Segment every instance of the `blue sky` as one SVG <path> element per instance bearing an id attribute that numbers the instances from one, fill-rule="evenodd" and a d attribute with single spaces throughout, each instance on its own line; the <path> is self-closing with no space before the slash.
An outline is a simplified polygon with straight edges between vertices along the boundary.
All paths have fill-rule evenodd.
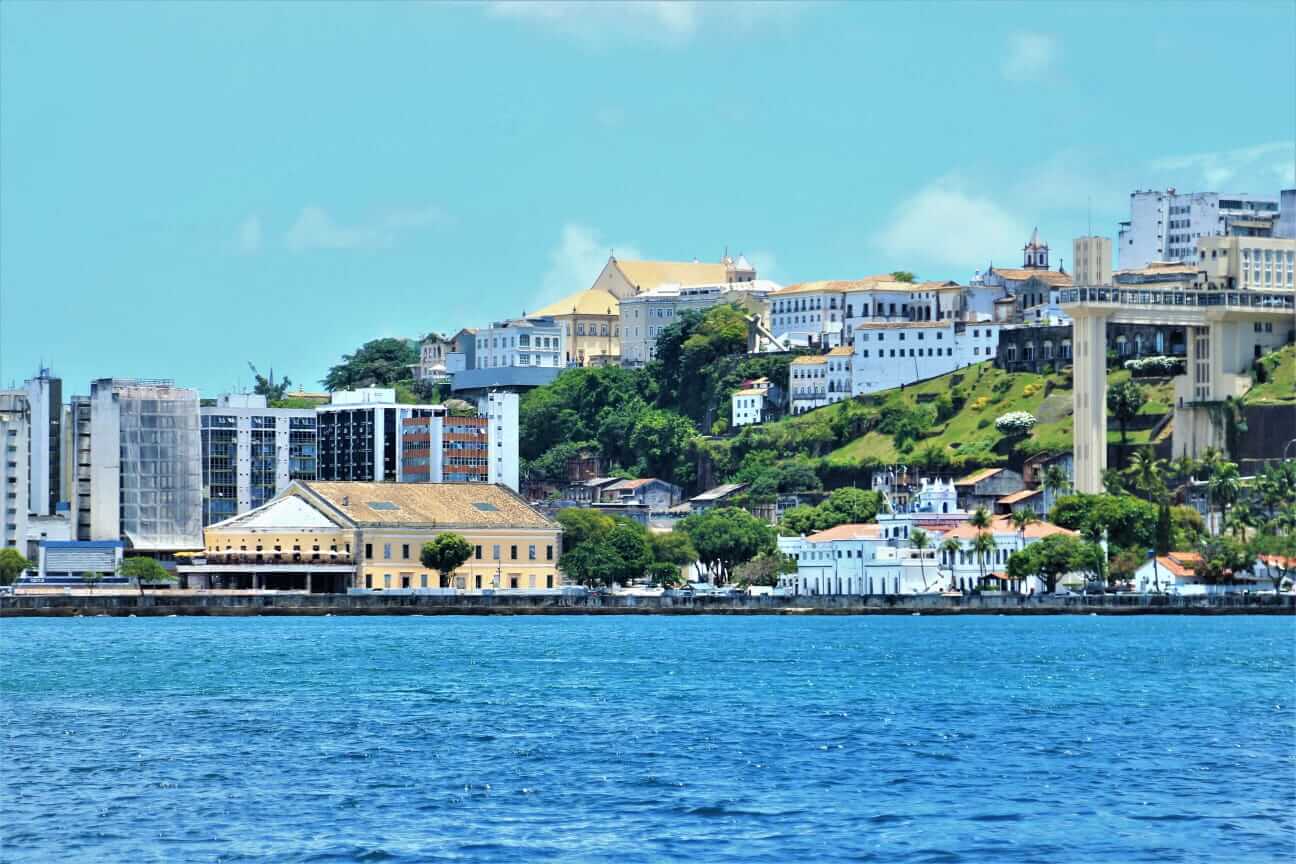
<path id="1" fill-rule="evenodd" d="M 1291 4 L 602 4 L 241 3 L 91 4 L 4 2 L 0 7 L 0 385 L 29 376 L 43 359 L 65 378 L 65 392 L 86 392 L 92 376 L 170 377 L 212 395 L 249 383 L 248 360 L 313 387 L 338 356 L 371 338 L 486 324 L 588 286 L 611 247 L 625 256 L 717 259 L 725 248 L 751 256 L 765 275 L 786 283 L 909 268 L 923 277 L 965 279 L 989 262 L 1015 263 L 1034 224 L 1064 260 L 1090 216 L 1096 233 L 1113 234 L 1133 188 L 1273 192 L 1296 181 L 1296 12 Z"/>

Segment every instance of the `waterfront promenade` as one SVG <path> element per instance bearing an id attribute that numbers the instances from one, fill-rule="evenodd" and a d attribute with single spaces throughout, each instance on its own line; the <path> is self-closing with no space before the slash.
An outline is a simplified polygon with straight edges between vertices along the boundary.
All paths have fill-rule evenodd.
<path id="1" fill-rule="evenodd" d="M 82 615 L 303 616 L 346 615 L 828 615 L 964 614 L 1025 615 L 1088 614 L 1136 615 L 1141 614 L 1296 614 L 1296 595 L 1246 595 L 1184 596 L 1133 594 L 1077 595 L 1040 598 L 1009 594 L 868 596 L 832 595 L 810 596 L 669 596 L 605 595 L 572 593 L 479 595 L 361 594 L 346 595 L 281 592 L 176 592 L 144 593 L 24 594 L 0 598 L 0 617 L 62 617 Z"/>

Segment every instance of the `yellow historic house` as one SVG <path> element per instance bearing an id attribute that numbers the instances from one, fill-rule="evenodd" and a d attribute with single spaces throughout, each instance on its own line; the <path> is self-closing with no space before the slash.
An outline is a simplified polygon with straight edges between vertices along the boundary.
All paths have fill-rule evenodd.
<path id="1" fill-rule="evenodd" d="M 450 575 L 450 587 L 471 591 L 560 588 L 562 580 L 556 564 L 561 553 L 561 528 L 505 486 L 476 483 L 392 483 L 297 481 L 265 505 L 208 527 L 204 533 L 205 555 L 178 569 L 188 587 L 305 590 L 315 592 L 343 592 L 349 588 L 388 589 L 439 588 L 440 574 L 420 564 L 422 546 L 446 531 L 464 536 L 473 551 L 467 561 Z"/>

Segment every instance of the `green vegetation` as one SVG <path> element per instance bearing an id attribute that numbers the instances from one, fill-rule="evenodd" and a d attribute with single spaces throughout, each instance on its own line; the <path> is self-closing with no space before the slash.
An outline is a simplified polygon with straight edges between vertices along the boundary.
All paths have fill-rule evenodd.
<path id="1" fill-rule="evenodd" d="M 472 556 L 473 547 L 462 535 L 451 532 L 443 532 L 436 535 L 433 540 L 424 544 L 420 554 L 420 561 L 425 568 L 436 570 L 439 574 L 440 587 L 445 588 L 450 587 L 450 575 Z"/>
<path id="2" fill-rule="evenodd" d="M 1256 378 L 1257 382 L 1247 393 L 1243 399 L 1247 405 L 1264 405 L 1268 404 L 1287 405 L 1296 403 L 1296 346 L 1288 345 L 1257 360 Z"/>
<path id="3" fill-rule="evenodd" d="M 779 526 L 784 534 L 793 535 L 809 534 L 843 524 L 856 524 L 872 522 L 879 512 L 885 512 L 884 500 L 879 493 L 852 488 L 842 488 L 833 491 L 821 504 L 814 506 L 801 505 L 787 509 Z"/>
<path id="4" fill-rule="evenodd" d="M 123 559 L 118 568 L 118 574 L 136 583 L 142 595 L 146 584 L 156 585 L 175 582 L 177 578 L 154 559 L 145 557 L 132 557 Z"/>
<path id="5" fill-rule="evenodd" d="M 1007 571 L 1009 576 L 1015 579 L 1024 579 L 1029 576 L 1036 575 L 1044 579 L 1047 594 L 1056 591 L 1058 579 L 1066 573 L 1077 572 L 1102 573 L 1102 549 L 1095 544 L 1078 538 L 1072 535 L 1058 533 L 1047 536 L 1012 554 L 1009 559 Z"/>
<path id="6" fill-rule="evenodd" d="M 707 571 L 714 585 L 723 585 L 730 581 L 737 567 L 763 554 L 768 555 L 776 552 L 775 534 L 768 524 L 740 508 L 712 508 L 704 512 L 691 514 L 680 521 L 678 529 L 687 533 L 698 554 L 698 559 Z"/>
<path id="7" fill-rule="evenodd" d="M 352 354 L 343 355 L 341 362 L 330 369 L 321 383 L 330 391 L 351 389 L 368 386 L 390 387 L 399 382 L 413 383 L 411 367 L 419 363 L 419 350 L 416 344 L 410 340 L 394 338 L 382 338 L 367 342 Z"/>
<path id="8" fill-rule="evenodd" d="M 680 581 L 680 568 L 691 564 L 697 557 L 691 537 L 679 530 L 663 534 L 651 534 L 643 525 L 622 517 L 613 517 L 590 509 L 570 508 L 559 512 L 556 517 L 564 530 L 564 552 L 557 563 L 568 577 L 587 587 L 609 586 L 614 583 L 626 585 L 647 575 L 657 584 L 672 585 Z"/>
<path id="9" fill-rule="evenodd" d="M 6 586 L 15 583 L 23 571 L 33 568 L 35 564 L 26 558 L 13 548 L 0 549 L 0 585 Z"/>

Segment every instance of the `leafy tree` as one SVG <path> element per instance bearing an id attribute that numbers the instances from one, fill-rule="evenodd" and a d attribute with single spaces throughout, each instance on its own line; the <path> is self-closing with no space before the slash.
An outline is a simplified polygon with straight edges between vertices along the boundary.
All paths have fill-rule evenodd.
<path id="1" fill-rule="evenodd" d="M 893 280 L 897 282 L 907 283 L 911 283 L 915 282 L 915 276 L 912 272 L 906 271 L 895 271 L 890 274 Z"/>
<path id="2" fill-rule="evenodd" d="M 1162 499 L 1158 511 L 1154 550 L 1155 555 L 1165 555 L 1172 549 L 1173 537 L 1173 525 L 1170 505 L 1167 497 Z"/>
<path id="3" fill-rule="evenodd" d="M 558 444 L 548 450 L 538 458 L 524 463 L 524 475 L 535 480 L 547 480 L 553 482 L 563 482 L 567 480 L 567 467 L 568 461 L 585 453 L 592 453 L 597 455 L 600 451 L 599 445 L 592 441 L 571 441 Z"/>
<path id="4" fill-rule="evenodd" d="M 152 584 L 171 583 L 176 581 L 176 577 L 167 570 L 155 559 L 144 557 L 132 557 L 124 559 L 118 567 L 118 574 L 136 583 L 142 596 L 145 584 Z"/>
<path id="5" fill-rule="evenodd" d="M 716 584 L 723 584 L 729 580 L 737 566 L 750 560 L 762 552 L 772 552 L 775 548 L 774 533 L 767 524 L 741 509 L 722 507 L 687 516 L 680 523 L 679 528 L 689 534 L 700 560 Z"/>
<path id="6" fill-rule="evenodd" d="M 1122 444 L 1127 442 L 1127 424 L 1136 417 L 1147 400 L 1142 387 L 1132 380 L 1128 379 L 1109 388 L 1107 395 L 1107 407 L 1120 426 Z"/>
<path id="7" fill-rule="evenodd" d="M 85 571 L 80 574 L 81 581 L 86 584 L 92 594 L 95 585 L 104 579 L 105 574 L 98 571 Z"/>
<path id="8" fill-rule="evenodd" d="M 601 585 L 610 585 L 617 579 L 619 563 L 615 552 L 604 539 L 581 544 L 570 550 L 564 552 L 559 561 L 559 566 L 567 577 L 586 587 L 593 587 Z"/>
<path id="9" fill-rule="evenodd" d="M 1259 501 L 1264 508 L 1267 518 L 1271 520 L 1285 506 L 1296 503 L 1296 460 L 1286 460 L 1269 465 L 1255 480 L 1255 490 Z"/>
<path id="10" fill-rule="evenodd" d="M 1223 462 L 1214 468 L 1208 481 L 1208 490 L 1210 501 L 1210 507 L 1212 514 L 1217 506 L 1221 520 L 1230 507 L 1237 503 L 1242 489 L 1241 478 L 1236 464 L 1229 462 Z"/>
<path id="11" fill-rule="evenodd" d="M 796 562 L 785 554 L 776 551 L 769 553 L 761 553 L 737 568 L 735 574 L 737 583 L 741 586 L 751 586 L 749 585 L 776 587 L 781 575 L 795 573 L 797 569 Z"/>
<path id="12" fill-rule="evenodd" d="M 642 577 L 652 560 L 652 550 L 648 538 L 648 532 L 642 525 L 627 519 L 618 519 L 603 541 L 613 554 L 613 580 L 625 586 Z"/>
<path id="13" fill-rule="evenodd" d="M 648 576 L 652 584 L 667 588 L 679 587 L 686 582 L 679 566 L 663 561 L 656 561 L 648 567 Z"/>
<path id="14" fill-rule="evenodd" d="M 1098 565 L 1096 559 L 1101 557 L 1101 549 L 1095 545 L 1069 534 L 1052 534 L 1011 555 L 1008 562 L 1008 573 L 1010 577 L 1020 580 L 1036 575 L 1045 581 L 1045 593 L 1054 593 L 1059 579 L 1068 572 L 1093 572 Z"/>
<path id="15" fill-rule="evenodd" d="M 819 515 L 816 526 L 820 531 L 841 524 L 861 524 L 873 522 L 879 512 L 885 512 L 885 503 L 880 493 L 851 487 L 845 487 L 833 491 L 817 508 Z"/>
<path id="16" fill-rule="evenodd" d="M 1191 565 L 1194 572 L 1208 584 L 1217 585 L 1233 581 L 1238 575 L 1250 571 L 1256 561 L 1254 551 L 1241 542 L 1224 534 L 1207 538 L 1199 547 L 1200 559 Z"/>
<path id="17" fill-rule="evenodd" d="M 450 587 L 450 580 L 452 573 L 465 563 L 473 553 L 473 547 L 462 535 L 451 532 L 443 532 L 436 535 L 433 540 L 424 544 L 421 550 L 420 561 L 424 567 L 435 570 L 439 573 L 440 588 Z"/>
<path id="18" fill-rule="evenodd" d="M 1169 547 L 1165 550 L 1195 548 L 1200 541 L 1205 531 L 1205 524 L 1199 512 L 1194 507 L 1183 505 L 1170 507 L 1171 521 L 1171 541 Z"/>
<path id="19" fill-rule="evenodd" d="M 690 445 L 698 434 L 689 420 L 671 412 L 651 409 L 642 413 L 630 436 L 631 447 L 638 453 L 648 476 L 671 478 L 678 478 L 687 472 Z"/>
<path id="20" fill-rule="evenodd" d="M 697 553 L 688 534 L 681 530 L 673 530 L 669 532 L 650 534 L 649 541 L 652 548 L 652 557 L 655 562 L 662 563 L 668 563 L 678 568 L 690 565 L 697 560 Z"/>
<path id="21" fill-rule="evenodd" d="M 1155 543 L 1155 529 L 1157 518 L 1157 505 L 1128 495 L 1088 494 L 1081 493 L 1062 497 L 1055 504 L 1049 518 L 1057 525 L 1098 538 L 1106 530 L 1110 544 L 1116 547 L 1129 547 L 1152 548 Z"/>
<path id="22" fill-rule="evenodd" d="M 17 581 L 23 571 L 34 568 L 36 565 L 13 548 L 0 549 L 0 585 L 10 585 Z"/>
<path id="23" fill-rule="evenodd" d="M 559 511 L 555 516 L 563 529 L 563 549 L 570 551 L 582 545 L 604 539 L 615 524 L 612 517 L 589 508 L 568 508 Z"/>
<path id="24" fill-rule="evenodd" d="M 321 383 L 329 392 L 367 386 L 390 386 L 396 382 L 412 378 L 410 367 L 419 363 L 419 351 L 410 340 L 394 338 L 382 338 L 367 342 L 352 354 L 343 355 L 342 362 L 331 367 Z"/>
<path id="25" fill-rule="evenodd" d="M 1126 581 L 1131 580 L 1138 569 L 1146 560 L 1142 550 L 1134 547 L 1129 547 L 1117 551 L 1110 561 L 1109 578 L 1114 582 L 1119 580 Z"/>
<path id="26" fill-rule="evenodd" d="M 781 533 L 793 536 L 808 535 L 816 531 L 816 522 L 819 512 L 817 507 L 808 505 L 798 505 L 784 511 L 780 524 Z"/>

